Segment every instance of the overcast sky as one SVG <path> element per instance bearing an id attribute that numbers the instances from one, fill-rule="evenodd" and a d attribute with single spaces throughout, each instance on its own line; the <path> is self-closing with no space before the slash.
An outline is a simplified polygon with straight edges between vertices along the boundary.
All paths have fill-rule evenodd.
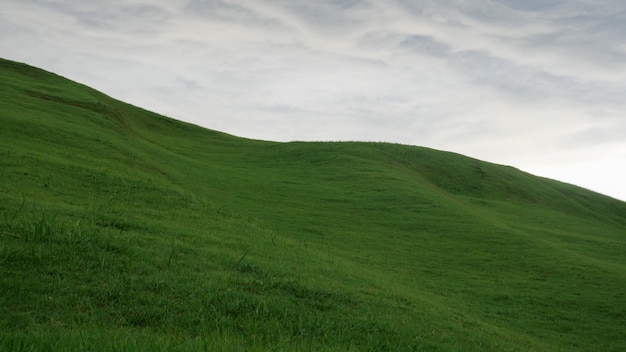
<path id="1" fill-rule="evenodd" d="M 2 0 L 0 7 L 0 56 L 43 68 L 96 88 L 114 97 L 162 114 L 238 136 L 275 141 L 307 140 L 350 140 L 395 142 L 452 151 L 576 184 L 626 201 L 626 0 L 171 0 Z"/>

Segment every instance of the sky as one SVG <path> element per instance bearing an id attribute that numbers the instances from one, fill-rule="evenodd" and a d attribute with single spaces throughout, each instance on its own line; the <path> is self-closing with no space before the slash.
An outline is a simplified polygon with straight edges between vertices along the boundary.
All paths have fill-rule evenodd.
<path id="1" fill-rule="evenodd" d="M 276 141 L 380 141 L 422 146 L 451 151 L 494 163 L 509 165 L 534 174 L 572 183 L 626 201 L 626 1 L 617 0 L 161 0 L 2 0 L 0 7 L 0 57 L 35 65 L 92 87 L 118 99 L 167 116 L 242 137 Z"/>

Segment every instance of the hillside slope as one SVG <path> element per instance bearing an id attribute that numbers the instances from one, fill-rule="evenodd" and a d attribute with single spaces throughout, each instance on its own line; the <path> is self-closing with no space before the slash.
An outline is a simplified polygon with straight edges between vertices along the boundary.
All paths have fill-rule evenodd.
<path id="1" fill-rule="evenodd" d="M 239 138 L 160 116 L 115 100 L 85 86 L 23 64 L 0 59 L 0 349 L 23 350 L 57 349 L 302 350 L 581 350 L 620 351 L 626 349 L 623 322 L 626 317 L 626 203 L 573 186 L 455 154 L 425 148 L 382 143 L 276 143 Z"/>

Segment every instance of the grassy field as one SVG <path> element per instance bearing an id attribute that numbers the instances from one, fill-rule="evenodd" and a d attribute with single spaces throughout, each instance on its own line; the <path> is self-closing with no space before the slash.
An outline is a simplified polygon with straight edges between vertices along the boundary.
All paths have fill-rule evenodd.
<path id="1" fill-rule="evenodd" d="M 281 351 L 285 350 L 420 351 L 626 351 L 626 203 L 567 184 L 530 175 L 512 168 L 426 148 L 380 143 L 278 143 L 243 139 L 180 122 L 122 103 L 82 85 L 26 65 L 0 59 L 0 350 L 24 351 L 45 350 Z"/>

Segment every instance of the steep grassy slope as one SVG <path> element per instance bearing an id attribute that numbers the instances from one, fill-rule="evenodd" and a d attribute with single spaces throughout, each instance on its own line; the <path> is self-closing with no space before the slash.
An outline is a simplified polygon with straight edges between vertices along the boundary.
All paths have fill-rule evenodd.
<path id="1" fill-rule="evenodd" d="M 159 116 L 112 99 L 89 88 L 25 65 L 0 59 L 0 349 L 21 350 L 61 349 L 216 350 L 515 350 L 620 351 L 626 349 L 623 325 L 626 315 L 626 204 L 570 185 L 540 178 L 509 168 L 431 149 L 379 143 L 275 143 L 242 139 Z"/>

